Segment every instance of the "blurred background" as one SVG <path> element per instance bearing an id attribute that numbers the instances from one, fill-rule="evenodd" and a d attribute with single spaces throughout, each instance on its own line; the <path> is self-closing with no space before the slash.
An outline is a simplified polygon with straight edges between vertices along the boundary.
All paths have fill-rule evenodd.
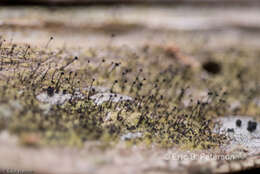
<path id="1" fill-rule="evenodd" d="M 12 40 L 18 43 L 23 42 L 38 45 L 45 45 L 50 37 L 54 37 L 53 47 L 67 46 L 72 47 L 81 47 L 113 45 L 126 45 L 134 47 L 149 43 L 155 43 L 159 44 L 170 41 L 177 43 L 181 47 L 186 47 L 187 43 L 195 42 L 195 44 L 201 43 L 205 46 L 216 49 L 238 43 L 242 45 L 253 46 L 259 46 L 260 16 L 260 2 L 256 0 L 7 0 L 2 0 L 0 10 L 0 34 L 4 36 L 7 40 Z"/>

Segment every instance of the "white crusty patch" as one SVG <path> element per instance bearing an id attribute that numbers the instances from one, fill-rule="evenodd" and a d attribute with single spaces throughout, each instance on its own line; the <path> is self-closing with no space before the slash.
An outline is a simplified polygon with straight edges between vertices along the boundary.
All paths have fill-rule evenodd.
<path id="1" fill-rule="evenodd" d="M 142 137 L 143 134 L 141 132 L 137 132 L 133 133 L 131 132 L 129 132 L 121 136 L 121 140 L 129 140 Z"/>
<path id="2" fill-rule="evenodd" d="M 64 104 L 67 101 L 71 99 L 84 99 L 84 95 L 77 91 L 74 95 L 70 94 L 55 93 L 51 96 L 48 95 L 47 92 L 43 92 L 36 96 L 36 97 L 40 102 L 47 103 L 53 105 L 57 104 L 60 105 Z"/>
<path id="3" fill-rule="evenodd" d="M 111 93 L 99 93 L 97 94 L 96 94 L 90 97 L 90 99 L 94 101 L 97 105 L 99 105 L 105 102 L 109 101 L 113 102 L 117 102 L 131 100 L 133 99 L 131 97 L 119 94 Z"/>
<path id="4" fill-rule="evenodd" d="M 55 93 L 54 95 L 50 96 L 45 92 L 44 92 L 42 93 L 41 93 L 35 97 L 39 100 L 39 101 L 44 103 L 48 103 L 52 105 L 56 104 L 60 105 L 63 104 L 70 99 L 72 95 L 70 94 L 65 94 Z"/>
<path id="5" fill-rule="evenodd" d="M 93 87 L 87 87 L 82 89 L 88 91 L 92 90 L 90 91 L 94 90 L 95 92 L 93 93 L 105 93 L 110 91 L 110 89 L 106 87 L 100 86 L 91 86 Z"/>
<path id="6" fill-rule="evenodd" d="M 108 89 L 104 87 L 96 87 L 94 86 L 90 88 L 84 88 L 85 90 L 94 89 L 95 89 L 95 94 L 91 96 L 90 95 L 90 99 L 94 101 L 97 105 L 99 105 L 107 101 L 117 102 L 131 100 L 129 101 L 133 100 L 131 97 L 124 95 L 114 93 L 106 92 Z M 77 89 L 77 91 L 73 94 L 75 95 L 69 94 L 55 93 L 51 96 L 48 95 L 47 92 L 43 92 L 37 95 L 36 97 L 40 102 L 47 103 L 53 105 L 57 104 L 60 105 L 64 104 L 67 101 L 71 99 L 86 99 L 87 97 L 79 91 L 79 89 Z"/>
<path id="7" fill-rule="evenodd" d="M 246 148 L 248 148 L 254 150 L 259 150 L 260 152 L 260 123 L 253 118 L 248 116 L 229 116 L 227 117 L 221 117 L 216 120 L 216 123 L 213 131 L 214 133 L 223 134 L 227 136 L 230 140 L 230 145 L 241 145 Z M 256 125 L 256 127 L 252 125 L 252 124 Z M 240 126 L 239 122 L 240 123 L 242 124 Z M 251 128 L 250 125 L 250 123 L 251 124 Z"/>

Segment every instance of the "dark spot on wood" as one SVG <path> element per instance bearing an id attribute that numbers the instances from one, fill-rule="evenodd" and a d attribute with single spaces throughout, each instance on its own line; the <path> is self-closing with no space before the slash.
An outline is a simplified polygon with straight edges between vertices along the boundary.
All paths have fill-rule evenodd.
<path id="1" fill-rule="evenodd" d="M 228 128 L 227 131 L 230 132 L 234 132 L 234 129 L 232 128 Z"/>
<path id="2" fill-rule="evenodd" d="M 204 63 L 202 67 L 203 67 L 203 69 L 209 73 L 210 74 L 211 74 L 215 75 L 220 73 L 221 71 L 221 65 L 218 63 L 214 61 L 208 61 Z"/>
<path id="3" fill-rule="evenodd" d="M 47 88 L 47 95 L 51 97 L 52 96 L 54 95 L 54 88 L 50 86 Z"/>
<path id="4" fill-rule="evenodd" d="M 255 131 L 257 127 L 257 123 L 254 121 L 248 121 L 248 125 L 247 129 L 250 133 L 251 132 Z"/>
<path id="5" fill-rule="evenodd" d="M 237 127 L 241 127 L 242 121 L 239 119 L 236 120 L 236 125 Z"/>

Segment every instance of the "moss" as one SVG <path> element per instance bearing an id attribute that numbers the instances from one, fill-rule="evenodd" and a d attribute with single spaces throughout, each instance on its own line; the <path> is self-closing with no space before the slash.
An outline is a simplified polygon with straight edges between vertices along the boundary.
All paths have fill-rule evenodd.
<path id="1" fill-rule="evenodd" d="M 218 62 L 219 73 L 209 73 L 202 68 L 193 68 L 174 61 L 170 55 L 163 48 L 150 46 L 145 52 L 143 48 L 133 51 L 125 47 L 94 48 L 77 52 L 77 60 L 73 54 L 73 50 L 63 48 L 56 50 L 30 47 L 24 59 L 24 54 L 27 48 L 25 45 L 17 45 L 17 47 L 4 43 L 0 51 L 1 56 L 0 101 L 1 108 L 6 107 L 11 108 L 12 115 L 8 120 L 0 116 L 0 129 L 7 129 L 14 134 L 18 135 L 24 145 L 38 144 L 82 146 L 85 141 L 96 140 L 106 144 L 116 144 L 122 135 L 128 132 L 142 132 L 143 136 L 139 138 L 127 141 L 128 145 L 140 143 L 149 145 L 156 144 L 162 147 L 179 146 L 190 149 L 197 148 L 204 149 L 218 147 L 226 138 L 211 132 L 213 124 L 211 120 L 219 116 L 230 114 L 245 114 L 256 115 L 260 113 L 260 109 L 253 101 L 259 97 L 259 81 L 258 70 L 260 66 L 258 59 L 259 50 L 247 50 L 243 48 L 236 48 L 231 52 L 228 48 L 220 53 L 211 53 L 211 62 Z M 89 97 L 98 91 L 85 90 L 92 86 L 103 86 L 109 88 L 111 92 L 129 96 L 134 99 L 115 103 L 110 100 L 98 105 L 93 102 Z M 41 93 L 50 94 L 47 89 L 53 89 L 53 93 L 64 93 L 76 96 L 77 91 L 85 97 L 73 97 L 62 104 L 46 104 L 38 101 L 36 96 Z M 241 102 L 241 106 L 235 110 L 230 110 L 230 105 L 235 101 Z M 108 52 L 106 58 L 98 56 L 100 51 Z M 12 101 L 19 102 L 19 108 L 6 101 Z M 199 96 L 201 92 L 207 93 L 204 97 Z M 195 49 L 193 54 L 202 54 Z M 115 55 L 121 59 L 114 59 Z M 160 56 L 160 60 L 156 57 Z"/>

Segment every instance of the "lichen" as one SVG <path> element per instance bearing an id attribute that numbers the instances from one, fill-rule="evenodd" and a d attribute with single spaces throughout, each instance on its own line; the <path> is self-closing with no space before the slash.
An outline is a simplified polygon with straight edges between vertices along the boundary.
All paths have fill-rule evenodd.
<path id="1" fill-rule="evenodd" d="M 251 150 L 259 149 L 260 147 L 260 133 L 259 122 L 254 119 L 254 118 L 246 116 L 228 116 L 226 117 L 222 117 L 215 119 L 216 123 L 215 127 L 213 131 L 219 134 L 222 134 L 229 138 L 229 146 L 240 145 Z"/>
<path id="2" fill-rule="evenodd" d="M 178 146 L 191 149 L 198 148 L 205 149 L 217 147 L 227 141 L 225 136 L 212 132 L 214 125 L 213 120 L 221 116 L 232 114 L 259 115 L 260 110 L 255 101 L 259 98 L 259 80 L 258 72 L 260 65 L 258 60 L 259 50 L 248 50 L 241 48 L 230 48 L 220 53 L 211 53 L 210 66 L 190 66 L 186 64 L 180 63 L 181 59 L 176 60 L 176 54 L 169 54 L 169 50 L 162 47 L 154 46 L 132 50 L 125 47 L 92 48 L 88 50 L 75 50 L 67 48 L 54 49 L 38 48 L 31 46 L 22 45 L 3 42 L 0 49 L 1 58 L 0 63 L 0 130 L 5 129 L 18 136 L 24 145 L 41 144 L 82 146 L 84 142 L 92 140 L 114 144 L 121 140 L 124 135 L 138 134 L 138 138 L 123 138 L 128 143 L 132 144 L 143 143 L 149 145 L 153 144 L 163 147 Z M 191 53 L 195 55 L 199 53 L 195 48 Z M 96 101 L 102 94 L 105 99 Z M 240 103 L 234 108 L 234 101 Z"/>

